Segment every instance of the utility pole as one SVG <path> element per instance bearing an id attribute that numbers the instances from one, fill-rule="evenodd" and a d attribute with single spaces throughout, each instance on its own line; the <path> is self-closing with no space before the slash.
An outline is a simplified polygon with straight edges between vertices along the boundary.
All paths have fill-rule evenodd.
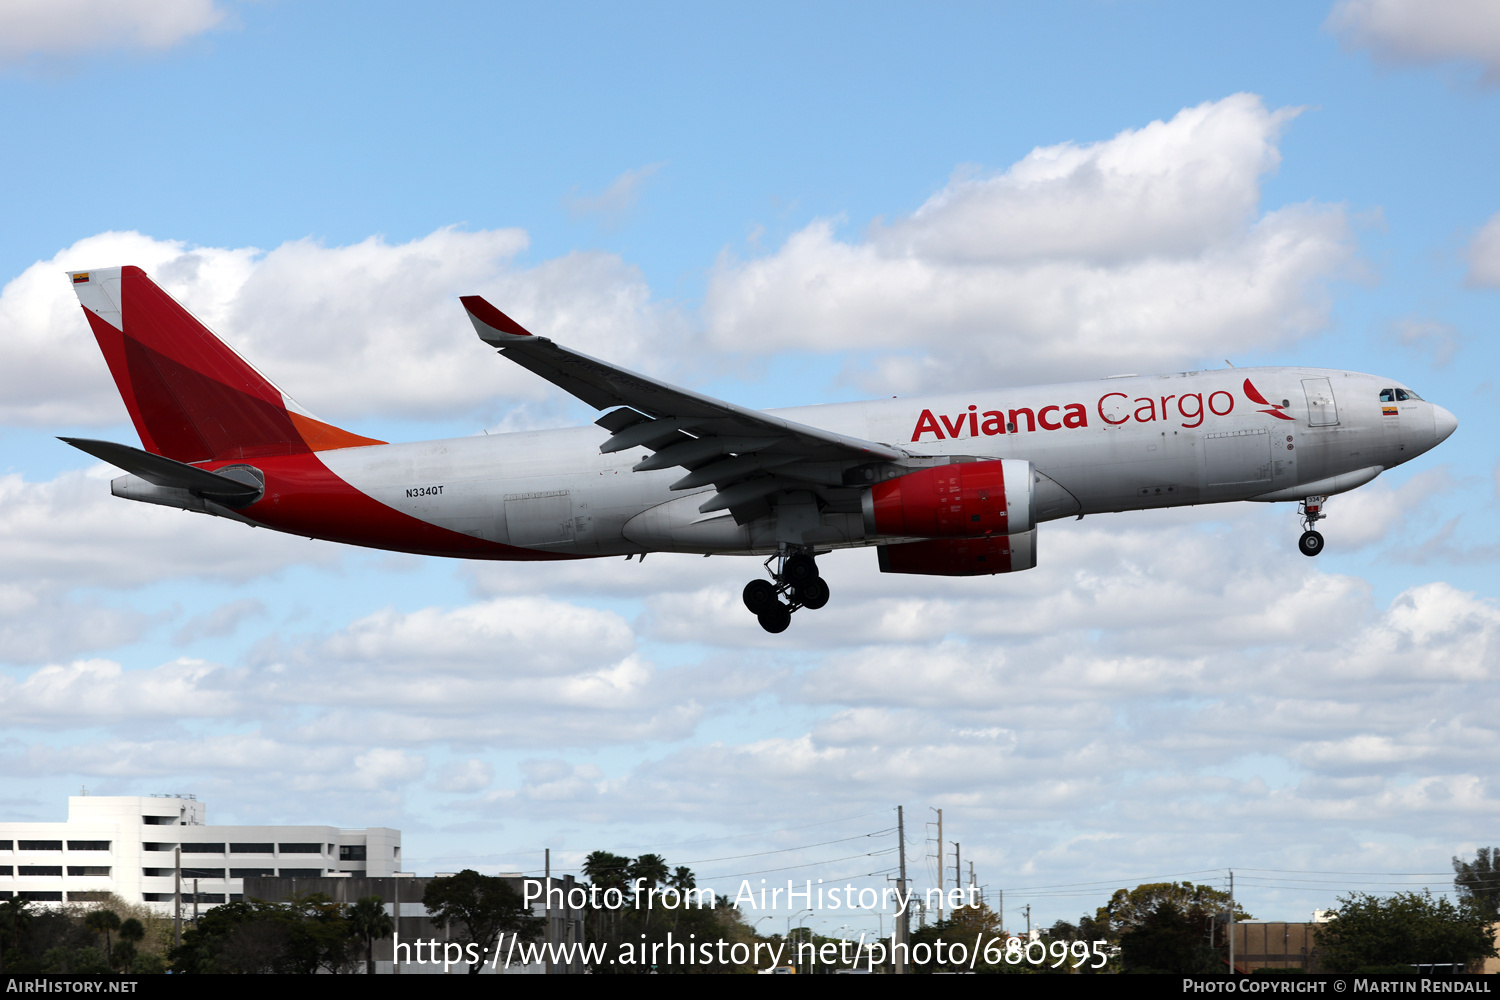
<path id="1" fill-rule="evenodd" d="M 1004 915 L 1003 888 L 998 890 L 998 908 L 999 925 L 1002 930 L 1005 930 Z"/>
<path id="2" fill-rule="evenodd" d="M 936 807 L 937 819 L 937 844 L 938 854 L 937 861 L 939 898 L 938 915 L 938 922 L 942 922 L 944 914 L 944 863 L 943 814 L 942 809 Z"/>
<path id="3" fill-rule="evenodd" d="M 174 849 L 174 946 L 181 947 L 181 924 L 182 920 L 181 881 L 182 877 L 181 868 L 181 846 L 179 843 Z"/>
<path id="4" fill-rule="evenodd" d="M 544 848 L 544 855 L 545 890 L 544 899 L 544 915 L 546 931 L 547 956 L 545 968 L 546 974 L 552 974 L 553 970 L 552 961 L 553 924 L 550 912 L 550 895 L 551 887 L 550 864 L 550 848 Z"/>
<path id="5" fill-rule="evenodd" d="M 898 804 L 898 832 L 899 872 L 898 891 L 903 901 L 901 912 L 897 916 L 895 935 L 897 943 L 903 947 L 896 953 L 895 974 L 906 974 L 906 958 L 905 947 L 909 933 L 909 895 L 908 897 L 904 829 L 904 816 L 903 807 Z"/>
<path id="6" fill-rule="evenodd" d="M 1031 904 L 1026 904 L 1025 908 L 1027 935 L 1027 941 L 1031 941 Z"/>
<path id="7" fill-rule="evenodd" d="M 953 847 L 953 889 L 963 889 L 963 845 L 954 840 Z M 962 893 L 959 898 L 964 898 Z M 961 902 L 958 906 L 964 906 Z"/>
<path id="8" fill-rule="evenodd" d="M 1235 974 L 1235 935 L 1234 931 L 1235 925 L 1234 880 L 1233 871 L 1229 870 L 1229 906 L 1228 919 L 1229 941 L 1229 955 L 1230 975 Z"/>

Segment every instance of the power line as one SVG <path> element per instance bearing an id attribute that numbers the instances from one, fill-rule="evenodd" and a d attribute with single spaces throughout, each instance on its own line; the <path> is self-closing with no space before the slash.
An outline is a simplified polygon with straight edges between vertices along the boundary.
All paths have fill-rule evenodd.
<path id="1" fill-rule="evenodd" d="M 719 858 L 691 860 L 682 864 L 699 864 L 763 856 L 809 849 L 827 845 L 880 836 L 885 836 L 892 832 L 894 828 L 885 830 L 822 842 L 814 844 L 784 848 L 769 851 Z"/>

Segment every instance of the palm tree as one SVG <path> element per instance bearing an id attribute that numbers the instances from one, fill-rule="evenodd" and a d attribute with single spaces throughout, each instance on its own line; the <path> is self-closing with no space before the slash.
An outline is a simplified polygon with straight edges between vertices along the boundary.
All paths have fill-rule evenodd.
<path id="1" fill-rule="evenodd" d="M 373 957 L 373 940 L 393 935 L 396 929 L 391 916 L 386 913 L 384 903 L 381 897 L 372 895 L 361 899 L 349 908 L 347 917 L 351 929 L 356 937 L 364 939 L 366 950 L 367 974 L 375 975 L 375 963 Z"/>
<path id="2" fill-rule="evenodd" d="M 140 920 L 133 918 L 128 918 L 120 923 L 118 932 L 122 940 L 121 962 L 128 974 L 135 959 L 139 942 L 145 937 L 145 929 Z"/>
<path id="3" fill-rule="evenodd" d="M 0 928 L 10 933 L 12 949 L 19 950 L 22 932 L 31 919 L 32 915 L 29 910 L 29 900 L 13 897 L 0 904 Z M 3 968 L 3 961 L 0 961 L 0 968 Z"/>
<path id="4" fill-rule="evenodd" d="M 592 884 L 603 892 L 612 889 L 618 890 L 622 897 L 627 888 L 627 876 L 632 862 L 630 858 L 602 850 L 591 852 L 585 859 L 582 870 Z M 596 936 L 602 940 L 605 919 L 600 909 L 594 911 L 594 923 Z M 608 920 L 611 930 L 612 939 L 618 939 L 618 913 L 612 911 L 616 908 L 603 907 L 611 910 Z"/>
<path id="5" fill-rule="evenodd" d="M 101 909 L 93 911 L 86 915 L 84 922 L 86 928 L 96 934 L 103 934 L 106 945 L 106 964 L 112 964 L 112 940 L 109 933 L 120 929 L 122 925 L 121 918 L 113 910 Z"/>
<path id="6" fill-rule="evenodd" d="M 644 894 L 646 898 L 644 928 L 649 929 L 652 915 L 651 892 L 658 884 L 667 880 L 670 870 L 664 858 L 657 854 L 643 854 L 631 863 L 629 870 L 630 886 L 632 891 L 637 897 L 635 901 L 637 908 L 641 906 L 640 895 Z"/>

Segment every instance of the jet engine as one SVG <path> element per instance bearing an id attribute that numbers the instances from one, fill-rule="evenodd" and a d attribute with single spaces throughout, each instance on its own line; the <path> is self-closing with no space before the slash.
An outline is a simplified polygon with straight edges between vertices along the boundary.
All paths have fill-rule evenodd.
<path id="1" fill-rule="evenodd" d="M 995 538 L 1029 532 L 1036 524 L 1036 502 L 1033 467 L 1029 461 L 1005 459 L 962 462 L 922 469 L 876 484 L 862 496 L 865 530 L 868 537 L 913 538 Z"/>
<path id="2" fill-rule="evenodd" d="M 1018 534 L 968 539 L 937 539 L 912 543 L 885 545 L 877 547 L 881 572 L 927 575 L 954 576 L 990 575 L 1033 568 L 1036 563 L 1036 529 Z"/>

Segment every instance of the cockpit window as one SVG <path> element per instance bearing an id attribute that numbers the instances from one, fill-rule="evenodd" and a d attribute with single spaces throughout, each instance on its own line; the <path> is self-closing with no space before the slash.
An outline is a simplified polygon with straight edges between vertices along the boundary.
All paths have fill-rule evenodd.
<path id="1" fill-rule="evenodd" d="M 1406 395 L 1412 400 L 1422 401 L 1424 397 L 1422 397 L 1414 391 L 1410 390 L 1405 390 Z M 1402 391 L 1399 389 L 1398 393 Z"/>
<path id="2" fill-rule="evenodd" d="M 1385 388 L 1380 391 L 1380 401 L 1384 403 L 1395 402 L 1395 390 L 1391 388 Z"/>

